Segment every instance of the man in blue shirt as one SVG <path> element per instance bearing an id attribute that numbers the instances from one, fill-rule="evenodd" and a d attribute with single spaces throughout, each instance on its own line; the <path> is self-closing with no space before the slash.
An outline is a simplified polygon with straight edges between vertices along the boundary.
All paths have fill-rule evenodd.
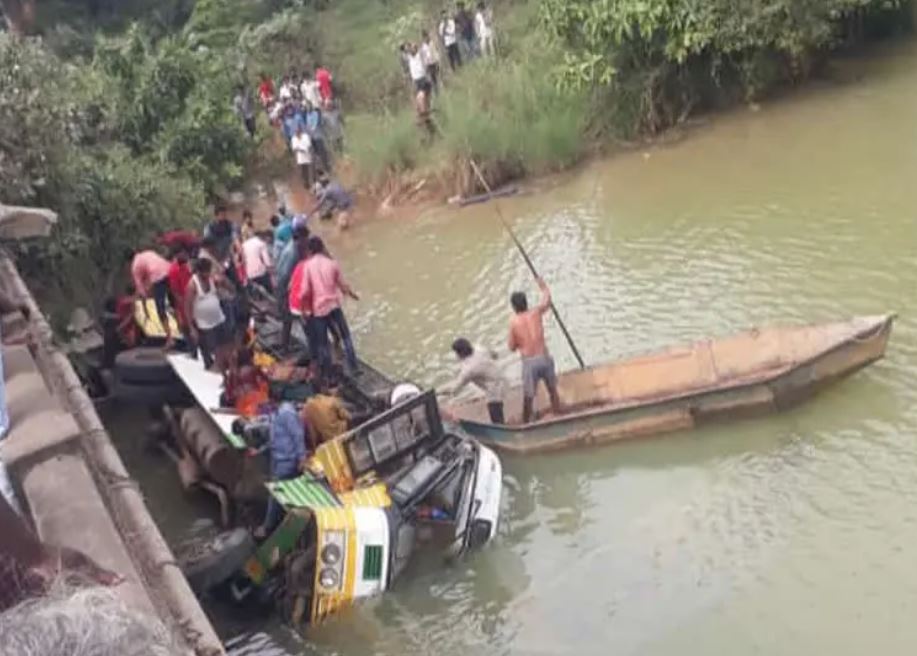
<path id="1" fill-rule="evenodd" d="M 324 135 L 322 127 L 322 113 L 320 109 L 314 106 L 310 105 L 305 110 L 304 120 L 306 133 L 308 134 L 312 144 L 312 148 L 319 161 L 319 166 L 320 170 L 327 173 L 331 171 L 331 166 L 330 157 L 324 139 Z"/>
<path id="2" fill-rule="evenodd" d="M 289 343 L 293 317 L 289 308 L 289 284 L 293 271 L 300 260 L 306 256 L 306 247 L 309 235 L 308 227 L 303 225 L 292 231 L 292 239 L 286 244 L 275 262 L 275 272 L 276 284 L 275 295 L 278 305 L 278 312 L 282 321 L 282 348 L 286 349 Z"/>
<path id="3" fill-rule="evenodd" d="M 293 231 L 292 218 L 287 212 L 285 206 L 279 206 L 278 213 L 271 217 L 271 223 L 274 233 L 272 258 L 275 262 L 278 260 L 283 249 L 291 241 Z"/>
<path id="4" fill-rule="evenodd" d="M 297 133 L 297 129 L 301 126 L 306 131 L 306 124 L 303 118 L 302 113 L 291 104 L 286 107 L 284 111 L 284 115 L 282 121 L 282 128 L 288 147 L 289 147 L 293 137 Z"/>
<path id="5" fill-rule="evenodd" d="M 336 221 L 339 228 L 343 230 L 349 227 L 350 212 L 353 205 L 352 196 L 335 180 L 331 180 L 328 176 L 323 174 L 319 179 L 318 186 L 317 202 L 310 215 L 318 212 L 321 219 L 329 219 L 337 215 Z"/>
<path id="6" fill-rule="evenodd" d="M 280 404 L 270 418 L 270 473 L 272 480 L 288 480 L 298 477 L 302 469 L 306 455 L 305 430 L 303 422 L 293 404 L 288 401 L 279 401 L 279 390 L 271 398 Z M 262 525 L 255 530 L 255 538 L 264 539 L 277 527 L 283 516 L 282 507 L 273 497 L 269 496 L 266 514 Z"/>

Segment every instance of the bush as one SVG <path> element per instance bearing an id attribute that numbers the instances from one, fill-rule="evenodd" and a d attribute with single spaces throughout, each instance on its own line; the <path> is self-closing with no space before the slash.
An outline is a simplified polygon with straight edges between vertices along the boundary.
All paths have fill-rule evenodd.
<path id="1" fill-rule="evenodd" d="M 383 184 L 391 177 L 418 166 L 422 162 L 423 147 L 421 135 L 412 110 L 406 108 L 398 113 L 370 114 L 359 115 L 349 119 L 347 141 L 349 153 L 355 164 L 357 173 L 363 182 L 371 184 Z"/>
<path id="2" fill-rule="evenodd" d="M 635 115 L 635 120 L 628 130 L 654 132 L 678 121 L 698 105 L 708 103 L 724 82 L 737 86 L 742 94 L 750 98 L 781 81 L 800 79 L 809 73 L 816 55 L 839 44 L 848 20 L 856 22 L 866 14 L 897 12 L 902 0 L 827 0 L 803 2 L 796 0 L 708 0 L 699 3 L 692 0 L 540 0 L 541 28 L 564 53 L 555 71 L 560 87 L 575 89 L 607 88 L 611 103 L 623 102 L 620 116 Z"/>
<path id="3" fill-rule="evenodd" d="M 5 202 L 49 207 L 59 214 L 59 223 L 48 240 L 16 245 L 19 267 L 39 292 L 65 286 L 69 302 L 85 302 L 93 292 L 97 302 L 113 276 L 119 274 L 127 251 L 145 243 L 154 234 L 166 228 L 190 224 L 204 213 L 204 194 L 201 184 L 177 173 L 173 166 L 151 157 L 138 157 L 128 146 L 108 140 L 104 119 L 99 119 L 98 108 L 86 99 L 95 97 L 97 76 L 74 65 L 65 65 L 37 43 L 0 36 L 0 196 Z"/>
<path id="4" fill-rule="evenodd" d="M 539 173 L 559 169 L 569 165 L 581 154 L 583 131 L 586 125 L 588 104 L 583 93 L 559 90 L 545 74 L 544 58 L 530 53 L 523 62 L 476 63 L 453 82 L 441 96 L 439 125 L 442 132 L 442 146 L 449 155 L 460 158 L 473 158 L 484 164 L 497 163 L 528 173 Z"/>
<path id="5" fill-rule="evenodd" d="M 209 194 L 237 181 L 251 150 L 251 144 L 232 109 L 233 79 L 221 59 L 206 51 L 192 51 L 181 39 L 172 37 L 154 43 L 141 27 L 134 25 L 125 37 L 101 40 L 92 66 L 99 80 L 96 102 L 107 119 L 111 132 L 110 137 L 128 145 L 136 155 L 149 155 L 173 167 L 199 182 Z"/>
<path id="6" fill-rule="evenodd" d="M 420 166 L 440 175 L 464 175 L 468 160 L 472 159 L 501 180 L 529 173 L 541 173 L 567 167 L 581 155 L 589 105 L 583 92 L 558 89 L 543 71 L 549 53 L 530 53 L 524 63 L 505 61 L 474 63 L 452 78 L 439 96 L 434 96 L 434 121 L 440 133 L 438 138 L 430 140 L 418 125 L 406 89 L 402 96 L 405 107 L 401 112 L 362 116 L 351 125 L 348 135 L 349 150 L 361 178 L 375 181 Z M 458 181 L 459 191 L 469 192 L 472 179 Z"/>

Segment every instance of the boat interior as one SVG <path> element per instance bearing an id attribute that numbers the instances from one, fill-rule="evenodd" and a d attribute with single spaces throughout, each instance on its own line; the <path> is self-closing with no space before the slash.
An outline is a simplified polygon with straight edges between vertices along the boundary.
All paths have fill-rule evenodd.
<path id="1" fill-rule="evenodd" d="M 709 339 L 591 367 L 558 374 L 558 389 L 566 418 L 574 415 L 659 402 L 675 398 L 771 380 L 853 339 L 865 339 L 879 334 L 890 320 L 890 316 L 857 317 L 849 321 L 796 327 L 775 326 L 763 329 L 752 329 L 730 337 Z M 490 425 L 485 398 L 478 398 L 456 404 L 451 409 L 457 418 Z M 504 413 L 508 425 L 521 425 L 522 401 L 521 385 L 515 385 L 506 393 Z M 544 385 L 538 385 L 535 406 L 537 423 L 554 420 Z"/>

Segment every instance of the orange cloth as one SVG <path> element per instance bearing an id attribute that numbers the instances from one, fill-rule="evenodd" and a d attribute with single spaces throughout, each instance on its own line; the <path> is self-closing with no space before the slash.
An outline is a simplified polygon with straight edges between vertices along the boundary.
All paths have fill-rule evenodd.
<path id="1" fill-rule="evenodd" d="M 269 400 L 269 391 L 268 384 L 263 381 L 259 381 L 258 386 L 254 389 L 250 389 L 240 395 L 236 402 L 235 407 L 239 414 L 247 418 L 256 417 L 259 413 L 259 408 Z"/>

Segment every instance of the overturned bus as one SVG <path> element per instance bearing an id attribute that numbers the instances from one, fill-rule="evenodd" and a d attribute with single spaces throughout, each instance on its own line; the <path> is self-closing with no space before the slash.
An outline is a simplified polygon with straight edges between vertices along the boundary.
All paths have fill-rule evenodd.
<path id="1" fill-rule="evenodd" d="M 320 446 L 300 478 L 266 483 L 271 495 L 288 510 L 285 520 L 251 557 L 232 587 L 240 600 L 259 587 L 281 587 L 274 594 L 281 601 L 284 614 L 293 624 L 316 623 L 355 600 L 381 593 L 393 585 L 417 547 L 430 544 L 452 558 L 485 544 L 494 538 L 499 522 L 502 468 L 496 454 L 465 436 L 444 430 L 433 391 L 428 391 L 366 422 L 350 432 Z"/>
<path id="2" fill-rule="evenodd" d="M 258 505 L 269 494 L 287 510 L 284 521 L 262 544 L 245 549 L 238 540 L 223 558 L 213 553 L 202 577 L 209 587 L 219 583 L 228 588 L 234 600 L 279 603 L 282 614 L 295 624 L 313 624 L 355 601 L 388 590 L 419 547 L 439 548 L 447 558 L 458 557 L 493 540 L 498 528 L 502 490 L 502 466 L 496 454 L 456 428 L 444 427 L 434 391 L 427 391 L 383 411 L 376 411 L 354 429 L 316 447 L 300 477 L 277 482 L 265 479 L 266 464 L 253 455 L 265 445 L 267 424 L 240 432 L 236 417 L 220 409 L 221 375 L 205 370 L 201 362 L 181 353 L 167 356 L 171 369 L 195 399 L 191 408 L 172 407 L 177 416 L 173 431 L 186 452 L 197 452 L 197 460 L 211 475 L 201 485 L 228 500 L 228 506 Z M 365 391 L 345 390 L 346 401 L 358 405 L 366 400 Z M 375 379 L 382 375 L 361 363 L 367 370 L 360 378 Z"/>

